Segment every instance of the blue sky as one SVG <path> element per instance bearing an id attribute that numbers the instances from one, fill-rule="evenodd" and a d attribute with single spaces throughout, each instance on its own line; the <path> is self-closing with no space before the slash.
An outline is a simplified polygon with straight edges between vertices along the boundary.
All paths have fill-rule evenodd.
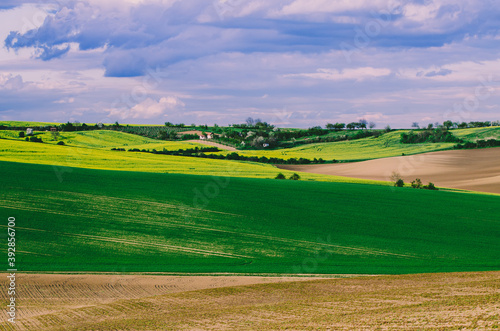
<path id="1" fill-rule="evenodd" d="M 247 117 L 259 118 L 279 126 L 306 127 L 334 122 L 350 122 L 362 118 L 375 122 L 378 127 L 409 127 L 413 121 L 423 124 L 445 121 L 500 120 L 500 8 L 493 0 L 466 1 L 436 0 L 193 0 L 27 1 L 7 0 L 0 3 L 0 37 L 4 44 L 0 52 L 0 120 L 14 120 L 146 123 L 226 124 L 243 122 Z"/>

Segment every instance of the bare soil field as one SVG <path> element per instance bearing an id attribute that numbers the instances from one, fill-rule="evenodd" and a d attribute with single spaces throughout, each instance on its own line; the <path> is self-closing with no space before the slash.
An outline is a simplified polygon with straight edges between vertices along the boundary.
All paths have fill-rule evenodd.
<path id="1" fill-rule="evenodd" d="M 390 176 L 393 171 L 399 172 L 407 184 L 418 177 L 426 184 L 430 181 L 439 187 L 444 187 L 500 194 L 500 148 L 490 148 L 486 149 L 442 151 L 415 155 L 380 159 L 354 163 L 313 165 L 279 165 L 278 167 L 283 169 L 321 174 L 341 176 L 375 180 L 390 181 Z"/>
<path id="2" fill-rule="evenodd" d="M 180 277 L 158 276 L 60 275 L 19 275 L 18 286 L 19 290 L 18 299 L 20 310 L 18 322 L 14 327 L 3 320 L 0 325 L 1 330 L 242 330 L 276 330 L 280 329 L 301 330 L 345 330 L 349 329 L 412 330 L 434 329 L 445 330 L 468 329 L 494 329 L 500 327 L 500 272 L 478 272 L 474 273 L 457 273 L 364 277 L 286 282 L 279 278 L 273 279 L 258 277 Z M 1 286 L 7 286 L 4 273 Z M 6 297 L 3 293 L 2 301 L 6 304 Z"/>
<path id="3" fill-rule="evenodd" d="M 236 148 L 228 146 L 218 143 L 212 141 L 202 140 L 189 140 L 186 142 L 191 142 L 195 143 L 202 144 L 210 146 L 217 147 L 222 150 L 233 151 L 238 151 Z"/>
<path id="4" fill-rule="evenodd" d="M 0 324 L 0 330 L 41 330 L 46 326 L 54 327 L 58 324 L 50 322 L 54 313 L 64 311 L 71 315 L 73 311 L 86 310 L 99 305 L 104 305 L 123 300 L 136 300 L 171 293 L 177 293 L 225 287 L 296 281 L 304 281 L 319 278 L 303 277 L 271 277 L 249 276 L 158 276 L 136 275 L 93 275 L 85 274 L 77 275 L 55 274 L 17 274 L 16 285 L 16 300 L 18 304 L 17 328 L 12 328 L 11 324 L 2 320 Z M 6 308 L 9 297 L 7 291 L 0 291 L 0 299 Z M 2 288 L 7 288 L 7 274 L 0 274 Z"/>

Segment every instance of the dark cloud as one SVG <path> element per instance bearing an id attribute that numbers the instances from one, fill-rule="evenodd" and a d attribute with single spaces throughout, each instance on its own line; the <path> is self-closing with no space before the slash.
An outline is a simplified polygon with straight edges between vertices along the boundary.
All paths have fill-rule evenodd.
<path id="1" fill-rule="evenodd" d="M 425 74 L 425 77 L 431 77 L 442 76 L 446 76 L 453 73 L 453 71 L 448 69 L 442 69 L 438 71 L 432 71 Z"/>

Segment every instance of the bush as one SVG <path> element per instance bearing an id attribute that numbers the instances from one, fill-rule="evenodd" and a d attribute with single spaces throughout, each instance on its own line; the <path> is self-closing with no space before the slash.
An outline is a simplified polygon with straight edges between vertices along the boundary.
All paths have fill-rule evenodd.
<path id="1" fill-rule="evenodd" d="M 416 188 L 419 189 L 423 188 L 423 186 L 422 181 L 418 178 L 413 181 L 412 182 L 411 184 L 412 188 Z"/>
<path id="2" fill-rule="evenodd" d="M 19 133 L 19 138 L 24 138 L 25 137 L 25 133 L 22 131 L 20 132 Z"/>
<path id="3" fill-rule="evenodd" d="M 288 179 L 293 180 L 300 180 L 300 176 L 297 174 L 295 173 Z"/>
<path id="4" fill-rule="evenodd" d="M 281 179 L 279 180 L 283 179 L 286 179 L 286 177 L 281 173 L 280 173 L 274 178 L 277 179 Z"/>
<path id="5" fill-rule="evenodd" d="M 429 182 L 429 184 L 423 187 L 424 189 L 433 190 L 438 190 L 432 182 Z"/>
<path id="6" fill-rule="evenodd" d="M 56 144 L 59 145 L 64 145 L 66 144 L 62 141 L 60 141 Z"/>
<path id="7" fill-rule="evenodd" d="M 394 185 L 396 187 L 404 187 L 404 180 L 400 178 L 400 179 L 397 180 Z"/>

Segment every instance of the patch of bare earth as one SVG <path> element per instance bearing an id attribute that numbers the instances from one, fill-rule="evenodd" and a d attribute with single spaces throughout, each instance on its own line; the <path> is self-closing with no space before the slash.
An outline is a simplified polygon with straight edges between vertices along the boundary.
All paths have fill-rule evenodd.
<path id="1" fill-rule="evenodd" d="M 380 159 L 354 163 L 313 165 L 278 165 L 281 169 L 331 175 L 386 181 L 390 181 L 391 172 L 395 171 L 401 174 L 406 183 L 419 178 L 425 183 L 431 182 L 440 187 L 444 187 L 500 194 L 500 148 L 487 148 L 489 149 L 459 150 L 436 152 L 407 156 Z"/>
<path id="2" fill-rule="evenodd" d="M 191 142 L 206 145 L 216 147 L 222 150 L 233 151 L 238 151 L 236 148 L 224 145 L 216 142 L 205 140 L 189 140 L 186 142 Z"/>
<path id="3" fill-rule="evenodd" d="M 15 326 L 9 323 L 0 323 L 0 330 L 38 330 L 66 325 L 68 316 L 89 316 L 85 313 L 99 310 L 98 306 L 109 304 L 122 300 L 129 300 L 142 299 L 170 293 L 186 292 L 214 288 L 294 281 L 312 279 L 304 277 L 269 277 L 247 276 L 158 276 L 136 275 L 90 275 L 86 274 L 78 275 L 48 274 L 17 274 L 16 278 L 17 322 Z M 7 291 L 0 291 L 0 299 L 6 308 L 9 297 Z M 0 274 L 0 286 L 5 289 L 7 285 L 7 274 Z"/>
<path id="4" fill-rule="evenodd" d="M 298 330 L 350 330 L 354 329 L 405 330 L 437 329 L 442 330 L 471 329 L 494 329 L 500 327 L 500 272 L 479 272 L 475 273 L 458 273 L 363 277 L 292 282 L 284 282 L 280 279 L 271 284 L 259 284 L 239 286 L 253 278 L 237 278 L 201 277 L 127 276 L 91 276 L 31 275 L 20 288 L 19 303 L 24 312 L 15 329 L 28 330 L 275 330 L 283 329 Z M 3 321 L 0 328 L 8 329 L 9 325 Z M 18 284 L 23 284 L 22 278 L 27 275 L 20 275 Z M 115 277 L 116 282 L 111 281 L 109 277 Z M 232 287 L 219 287 L 225 284 Z"/>

